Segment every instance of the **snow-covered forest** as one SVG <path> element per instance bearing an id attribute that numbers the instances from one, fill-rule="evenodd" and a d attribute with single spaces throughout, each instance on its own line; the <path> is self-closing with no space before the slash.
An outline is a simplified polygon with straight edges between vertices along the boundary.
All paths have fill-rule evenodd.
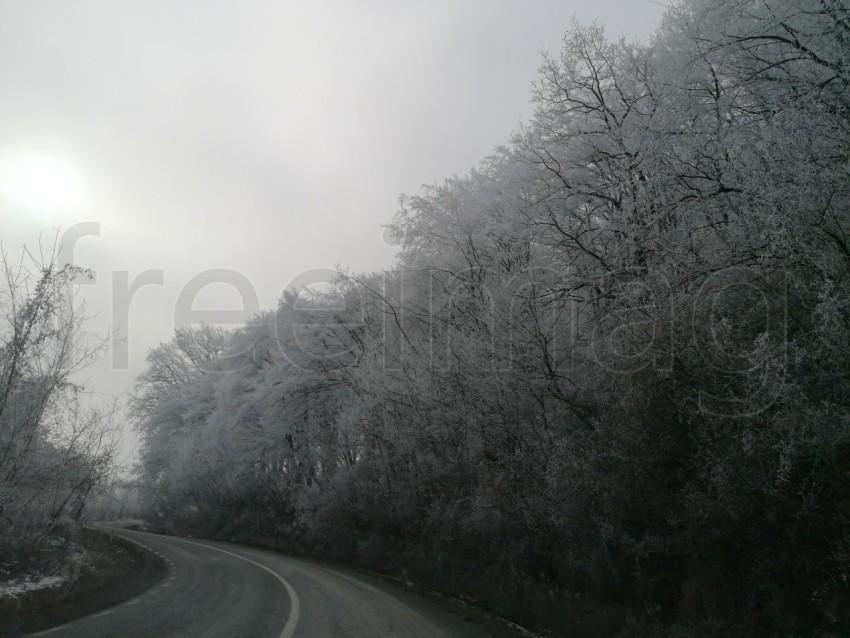
<path id="1" fill-rule="evenodd" d="M 85 506 L 97 495 L 112 471 L 116 439 L 111 410 L 91 405 L 86 389 L 73 376 L 103 353 L 106 342 L 86 332 L 86 307 L 75 296 L 76 283 L 91 274 L 73 265 L 59 266 L 57 248 L 41 245 L 14 257 L 3 251 L 0 257 L 0 576 L 7 577 L 29 572 L 63 573 L 82 526 Z"/>
<path id="2" fill-rule="evenodd" d="M 685 0 L 672 6 L 650 43 L 610 40 L 600 26 L 573 25 L 558 50 L 544 57 L 532 92 L 536 115 L 474 170 L 403 198 L 390 230 L 402 245 L 395 270 L 375 273 L 342 272 L 321 292 L 285 291 L 278 305 L 232 333 L 213 327 L 185 328 L 151 351 L 131 406 L 144 443 L 139 468 L 146 516 L 168 530 L 260 543 L 367 566 L 480 602 L 519 622 L 558 632 L 579 629 L 597 635 L 829 635 L 847 628 L 850 566 L 850 154 L 850 9 L 843 0 Z"/>

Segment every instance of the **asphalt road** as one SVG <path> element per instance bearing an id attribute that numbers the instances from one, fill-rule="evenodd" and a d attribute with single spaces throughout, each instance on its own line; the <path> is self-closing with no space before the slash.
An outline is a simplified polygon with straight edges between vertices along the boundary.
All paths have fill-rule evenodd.
<path id="1" fill-rule="evenodd" d="M 399 637 L 422 638 L 484 638 L 490 634 L 478 625 L 470 623 L 419 596 L 365 576 L 280 554 L 229 544 L 122 530 L 117 533 L 160 555 L 168 566 L 165 578 L 138 597 L 92 615 L 31 635 L 67 638 L 131 637 L 276 638 L 380 638 Z"/>

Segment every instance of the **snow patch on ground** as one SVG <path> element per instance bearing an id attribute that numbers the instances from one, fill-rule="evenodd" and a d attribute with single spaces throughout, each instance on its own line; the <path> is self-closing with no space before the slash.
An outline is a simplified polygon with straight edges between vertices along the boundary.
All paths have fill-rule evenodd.
<path id="1" fill-rule="evenodd" d="M 90 552 L 75 543 L 67 543 L 67 553 L 63 560 L 65 565 L 32 570 L 35 572 L 16 578 L 8 578 L 14 572 L 0 564 L 0 599 L 14 599 L 21 595 L 34 591 L 58 587 L 67 583 L 75 583 L 79 578 L 83 568 L 94 569 L 91 565 L 93 561 Z M 45 546 L 52 549 L 45 550 L 48 554 L 60 546 L 66 546 L 66 540 L 56 537 L 47 537 L 44 542 Z M 54 572 L 50 575 L 44 575 L 45 571 Z M 2 580 L 5 574 L 7 580 Z"/>
<path id="2" fill-rule="evenodd" d="M 0 599 L 5 598 L 15 598 L 20 595 L 28 592 L 43 589 L 57 587 L 63 584 L 67 578 L 60 576 L 45 576 L 38 578 L 28 576 L 20 579 L 4 582 L 0 582 Z"/>

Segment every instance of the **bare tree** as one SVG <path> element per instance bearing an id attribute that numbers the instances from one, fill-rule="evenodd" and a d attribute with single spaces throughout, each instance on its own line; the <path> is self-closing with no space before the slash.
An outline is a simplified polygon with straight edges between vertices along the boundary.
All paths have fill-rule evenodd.
<path id="1" fill-rule="evenodd" d="M 74 298 L 75 280 L 90 273 L 76 266 L 58 264 L 56 245 L 45 249 L 40 244 L 38 252 L 24 248 L 19 259 L 14 261 L 2 252 L 2 287 L 0 291 L 0 546 L 6 551 L 25 546 L 59 526 L 76 523 L 80 520 L 85 503 L 94 488 L 111 470 L 112 451 L 115 443 L 111 412 L 89 407 L 82 387 L 74 382 L 73 375 L 100 355 L 104 351 L 105 341 L 85 332 L 85 305 Z"/>

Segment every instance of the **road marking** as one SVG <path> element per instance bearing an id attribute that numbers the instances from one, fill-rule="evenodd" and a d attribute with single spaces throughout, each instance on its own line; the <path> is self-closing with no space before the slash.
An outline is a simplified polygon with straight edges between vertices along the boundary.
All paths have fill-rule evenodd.
<path id="1" fill-rule="evenodd" d="M 89 615 L 76 619 L 72 623 L 68 623 L 30 634 L 29 635 L 33 638 L 40 636 L 45 636 L 68 628 L 73 624 L 93 618 L 99 618 L 104 617 L 112 613 L 115 609 L 125 605 L 134 605 L 141 602 L 141 598 L 136 598 L 131 600 L 118 603 L 111 608 L 98 613 Z M 110 536 L 117 536 L 124 540 L 134 544 L 147 551 L 153 553 L 157 553 L 149 547 L 130 538 L 121 534 L 114 534 L 110 533 Z M 159 589 L 154 589 L 145 595 L 151 595 L 159 593 Z"/>
<path id="2" fill-rule="evenodd" d="M 294 589 L 289 582 L 276 572 L 269 568 L 259 563 L 234 553 L 212 546 L 175 537 L 165 537 L 173 540 L 199 546 L 226 554 L 247 562 L 268 572 L 284 585 L 290 598 L 291 604 L 290 614 L 279 638 L 291 638 L 296 629 L 300 614 L 300 601 Z"/>
<path id="3" fill-rule="evenodd" d="M 47 635 L 66 628 L 69 626 L 66 624 L 36 633 L 32 634 L 33 637 Z"/>

